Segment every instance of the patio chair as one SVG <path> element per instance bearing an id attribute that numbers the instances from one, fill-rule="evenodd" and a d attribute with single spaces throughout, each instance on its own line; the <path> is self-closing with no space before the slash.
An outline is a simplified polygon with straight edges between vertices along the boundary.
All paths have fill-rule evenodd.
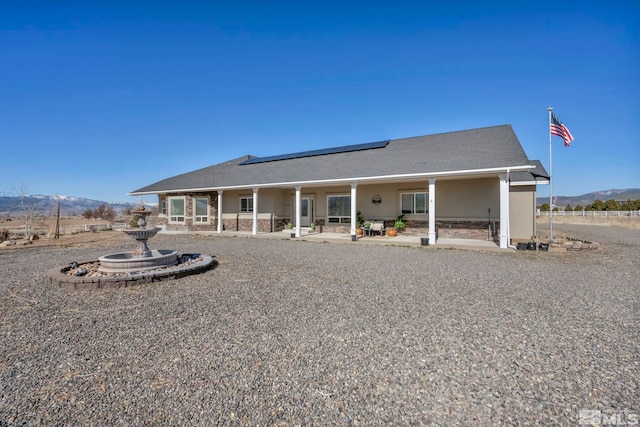
<path id="1" fill-rule="evenodd" d="M 362 226 L 363 235 L 371 236 L 371 231 L 372 233 L 371 227 L 372 223 L 368 221 L 366 221 Z"/>
<path id="2" fill-rule="evenodd" d="M 384 222 L 382 221 L 375 221 L 371 223 L 371 225 L 370 229 L 372 233 L 374 233 L 378 234 L 382 236 L 385 235 L 385 229 Z"/>

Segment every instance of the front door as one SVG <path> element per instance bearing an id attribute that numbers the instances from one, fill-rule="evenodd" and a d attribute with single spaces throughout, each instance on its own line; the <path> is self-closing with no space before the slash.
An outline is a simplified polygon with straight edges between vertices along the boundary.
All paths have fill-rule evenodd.
<path id="1" fill-rule="evenodd" d="M 307 227 L 311 224 L 313 215 L 313 199 L 309 197 L 301 197 L 300 202 L 301 200 L 301 222 L 300 226 Z"/>

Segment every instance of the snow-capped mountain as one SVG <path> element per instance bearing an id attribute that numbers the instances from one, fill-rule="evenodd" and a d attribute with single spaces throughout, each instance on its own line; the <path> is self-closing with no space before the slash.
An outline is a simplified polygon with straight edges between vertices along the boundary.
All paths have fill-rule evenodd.
<path id="1" fill-rule="evenodd" d="M 132 202 L 108 202 L 83 198 L 79 197 L 62 195 L 28 195 L 24 196 L 0 196 L 0 216 L 17 216 L 22 215 L 27 211 L 40 215 L 55 215 L 59 203 L 62 215 L 80 215 L 88 209 L 94 209 L 101 205 L 111 206 L 119 213 L 127 209 L 137 206 L 139 204 Z M 148 203 L 144 203 L 150 209 L 158 206 Z"/>

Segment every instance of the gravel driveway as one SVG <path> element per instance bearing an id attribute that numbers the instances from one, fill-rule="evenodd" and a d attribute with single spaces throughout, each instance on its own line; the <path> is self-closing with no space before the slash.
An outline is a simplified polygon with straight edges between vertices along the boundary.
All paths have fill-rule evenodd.
<path id="1" fill-rule="evenodd" d="M 92 246 L 7 249 L 0 252 L 0 425 L 120 426 L 149 425 L 578 425 L 580 410 L 600 410 L 605 416 L 631 422 L 640 415 L 639 276 L 640 231 L 611 227 L 554 225 L 554 235 L 566 229 L 568 234 L 601 242 L 602 250 L 591 252 L 487 252 L 242 238 L 160 235 L 151 242 L 152 247 L 213 255 L 217 266 L 201 275 L 124 289 L 69 291 L 45 283 L 45 271 L 75 261 L 89 261 L 107 253 L 131 250 L 131 243 L 118 240 Z"/>

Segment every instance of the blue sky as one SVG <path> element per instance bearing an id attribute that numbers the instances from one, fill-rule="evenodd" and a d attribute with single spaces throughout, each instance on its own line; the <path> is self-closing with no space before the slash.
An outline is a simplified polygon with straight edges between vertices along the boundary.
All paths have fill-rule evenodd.
<path id="1" fill-rule="evenodd" d="M 640 1 L 603 2 L 309 2 L 109 1 L 1 2 L 0 11 L 0 195 L 37 194 L 63 194 L 108 201 L 136 201 L 126 193 L 162 179 L 245 155 L 263 156 L 511 123 L 529 157 L 549 164 L 548 106 L 552 108 L 576 138 L 570 148 L 564 148 L 560 137 L 553 137 L 553 195 L 573 196 L 606 188 L 640 188 Z M 545 185 L 538 195 L 549 195 Z"/>

